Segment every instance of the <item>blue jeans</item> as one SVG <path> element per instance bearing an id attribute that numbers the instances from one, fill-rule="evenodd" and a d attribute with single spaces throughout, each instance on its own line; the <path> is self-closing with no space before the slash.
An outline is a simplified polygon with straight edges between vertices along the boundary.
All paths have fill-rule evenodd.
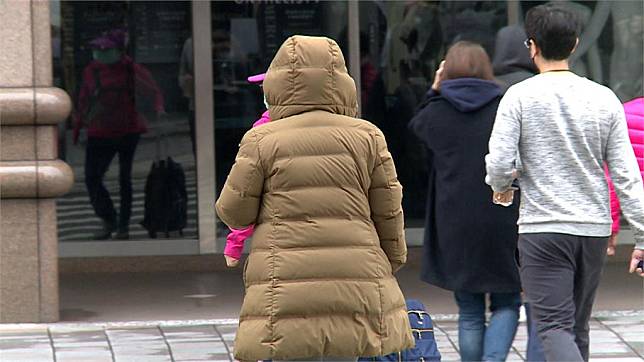
<path id="1" fill-rule="evenodd" d="M 455 298 L 459 308 L 459 345 L 461 361 L 505 361 L 512 344 L 518 326 L 519 310 L 521 303 L 520 293 L 490 293 L 490 309 L 492 315 L 489 323 L 486 327 L 485 305 L 486 306 L 485 293 L 455 292 Z"/>

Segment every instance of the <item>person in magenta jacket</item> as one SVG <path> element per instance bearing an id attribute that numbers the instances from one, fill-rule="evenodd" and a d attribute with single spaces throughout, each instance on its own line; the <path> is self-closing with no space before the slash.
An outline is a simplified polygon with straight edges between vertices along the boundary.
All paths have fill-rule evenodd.
<path id="1" fill-rule="evenodd" d="M 643 178 L 644 178 L 644 97 L 639 97 L 625 103 L 624 106 L 628 127 L 630 140 Z M 609 176 L 607 173 L 608 182 L 610 191 L 611 211 L 613 223 L 612 226 L 612 234 L 609 240 L 609 244 L 607 252 L 608 255 L 614 255 L 617 238 L 620 228 L 620 204 Z"/>
<path id="2" fill-rule="evenodd" d="M 131 180 L 134 157 L 141 135 L 147 132 L 149 122 L 164 112 L 164 99 L 161 91 L 149 70 L 137 63 L 126 54 L 127 33 L 117 28 L 90 41 L 93 60 L 83 69 L 82 81 L 73 118 L 74 122 L 73 143 L 77 144 L 81 130 L 86 127 L 87 141 L 85 152 L 84 179 L 90 201 L 96 215 L 101 221 L 101 227 L 93 236 L 94 241 L 112 239 L 112 233 L 116 231 L 115 239 L 122 240 L 129 240 L 129 226 L 132 208 L 133 189 Z M 116 155 L 119 161 L 119 191 L 120 197 L 118 214 L 104 181 L 104 177 Z"/>
<path id="3" fill-rule="evenodd" d="M 244 229 L 230 229 L 231 231 L 227 238 L 224 253 L 225 259 L 228 267 L 233 267 L 237 266 L 241 257 L 243 251 L 244 241 L 252 235 L 255 227 L 252 225 Z M 252 127 L 257 127 L 270 121 L 269 113 L 267 109 L 256 122 L 255 121 Z M 264 73 L 253 76 L 247 78 L 248 82 L 261 85 L 265 77 L 265 73 Z"/>

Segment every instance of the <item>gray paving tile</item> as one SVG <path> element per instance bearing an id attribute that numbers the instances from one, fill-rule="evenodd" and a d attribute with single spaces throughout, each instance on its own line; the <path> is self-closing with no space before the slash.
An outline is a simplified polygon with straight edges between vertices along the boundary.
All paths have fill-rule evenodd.
<path id="1" fill-rule="evenodd" d="M 590 351 L 591 355 L 600 355 L 623 354 L 633 354 L 630 348 L 624 344 L 620 342 L 621 343 L 590 343 Z"/>
<path id="2" fill-rule="evenodd" d="M 644 355 L 644 342 L 631 342 L 627 341 L 632 348 L 639 353 L 643 355 Z"/>
<path id="3" fill-rule="evenodd" d="M 162 329 L 166 339 L 170 344 L 194 342 L 213 343 L 221 343 L 222 341 L 215 329 L 214 326 L 193 326 L 191 327 L 163 327 Z"/>
<path id="4" fill-rule="evenodd" d="M 206 342 L 186 342 L 182 343 L 178 343 L 170 344 L 173 354 L 182 353 L 186 351 L 204 351 L 208 353 L 223 354 L 227 354 L 228 350 L 223 342 L 214 343 Z"/>
<path id="5" fill-rule="evenodd" d="M 114 342 L 133 341 L 148 341 L 153 340 L 162 339 L 161 333 L 158 329 L 146 328 L 140 329 L 109 329 L 105 331 L 109 337 L 110 341 Z"/>
<path id="6" fill-rule="evenodd" d="M 230 360 L 227 355 L 213 355 L 207 359 L 175 359 L 176 362 L 201 362 L 205 361 L 214 362 L 231 362 L 231 358 Z"/>
<path id="7" fill-rule="evenodd" d="M 592 356 L 589 360 L 589 362 L 597 361 L 602 362 L 642 362 L 643 360 L 642 358 L 636 357 L 627 357 L 611 355 L 606 355 L 608 356 Z"/>
<path id="8" fill-rule="evenodd" d="M 216 326 L 217 331 L 221 334 L 222 338 L 227 342 L 234 342 L 234 341 L 236 334 L 237 329 L 237 325 L 226 325 L 224 326 Z"/>
<path id="9" fill-rule="evenodd" d="M 509 354 L 506 360 L 506 361 L 511 362 L 524 362 L 525 360 L 520 356 L 516 354 L 511 354 L 510 356 Z"/>
<path id="10" fill-rule="evenodd" d="M 608 326 L 619 326 L 623 325 L 625 326 L 632 325 L 636 325 L 644 323 L 644 318 L 638 317 L 619 317 L 621 318 L 603 319 L 599 319 L 602 323 Z"/>
<path id="11" fill-rule="evenodd" d="M 51 349 L 51 345 L 49 340 L 37 341 L 29 341 L 21 340 L 15 339 L 17 340 L 10 340 L 4 341 L 0 340 L 0 350 L 31 349 Z"/>
<path id="12" fill-rule="evenodd" d="M 457 353 L 443 353 L 441 350 L 441 361 L 443 362 L 456 361 L 460 361 L 460 355 Z"/>
<path id="13" fill-rule="evenodd" d="M 125 355 L 117 355 L 115 358 L 115 362 L 173 362 L 169 356 L 143 356 L 135 354 L 127 354 Z"/>
<path id="14" fill-rule="evenodd" d="M 3 350 L 0 354 L 1 357 L 0 360 L 4 361 L 19 362 L 49 362 L 53 361 L 53 352 L 50 350 L 23 350 L 7 351 Z"/>
<path id="15" fill-rule="evenodd" d="M 628 332 L 624 333 L 619 334 L 622 338 L 628 342 L 644 342 L 644 333 L 634 332 Z"/>
<path id="16" fill-rule="evenodd" d="M 81 349 L 73 351 L 56 351 L 56 362 L 76 362 L 81 361 L 85 362 L 90 361 L 95 362 L 101 361 L 112 362 L 111 354 L 108 349 L 108 351 L 100 351 L 88 349 Z"/>
<path id="17" fill-rule="evenodd" d="M 4 325 L 0 324 L 0 338 L 6 335 L 48 335 L 49 325 L 44 324 L 42 325 L 22 324 Z"/>
<path id="18" fill-rule="evenodd" d="M 24 332 L 16 331 L 0 333 L 0 340 L 18 339 L 22 338 L 33 339 L 43 338 L 44 339 L 48 339 L 48 334 L 46 330 L 43 332 L 39 332 L 35 333 L 31 332 Z"/>
<path id="19" fill-rule="evenodd" d="M 520 352 L 525 353 L 527 350 L 527 345 L 524 343 L 521 343 L 517 344 L 513 344 L 513 348 Z"/>

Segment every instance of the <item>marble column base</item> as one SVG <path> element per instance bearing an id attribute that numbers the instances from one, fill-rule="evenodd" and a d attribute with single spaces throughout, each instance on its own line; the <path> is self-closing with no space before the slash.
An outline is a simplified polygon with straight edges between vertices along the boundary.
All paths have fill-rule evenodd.
<path id="1" fill-rule="evenodd" d="M 59 321 L 58 266 L 56 208 L 55 199 L 0 199 L 0 323 L 52 322 Z"/>

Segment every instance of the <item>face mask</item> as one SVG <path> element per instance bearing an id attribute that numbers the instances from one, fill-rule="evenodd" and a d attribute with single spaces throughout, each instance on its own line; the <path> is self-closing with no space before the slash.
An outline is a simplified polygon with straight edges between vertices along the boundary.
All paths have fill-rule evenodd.
<path id="1" fill-rule="evenodd" d="M 101 63 L 106 64 L 113 64 L 119 61 L 121 57 L 121 54 L 119 50 L 114 48 L 109 49 L 99 50 L 93 50 L 92 54 L 94 59 Z"/>
<path id="2" fill-rule="evenodd" d="M 266 108 L 267 110 L 269 107 L 269 105 L 266 99 L 266 98 L 265 94 L 263 97 L 263 101 Z"/>

